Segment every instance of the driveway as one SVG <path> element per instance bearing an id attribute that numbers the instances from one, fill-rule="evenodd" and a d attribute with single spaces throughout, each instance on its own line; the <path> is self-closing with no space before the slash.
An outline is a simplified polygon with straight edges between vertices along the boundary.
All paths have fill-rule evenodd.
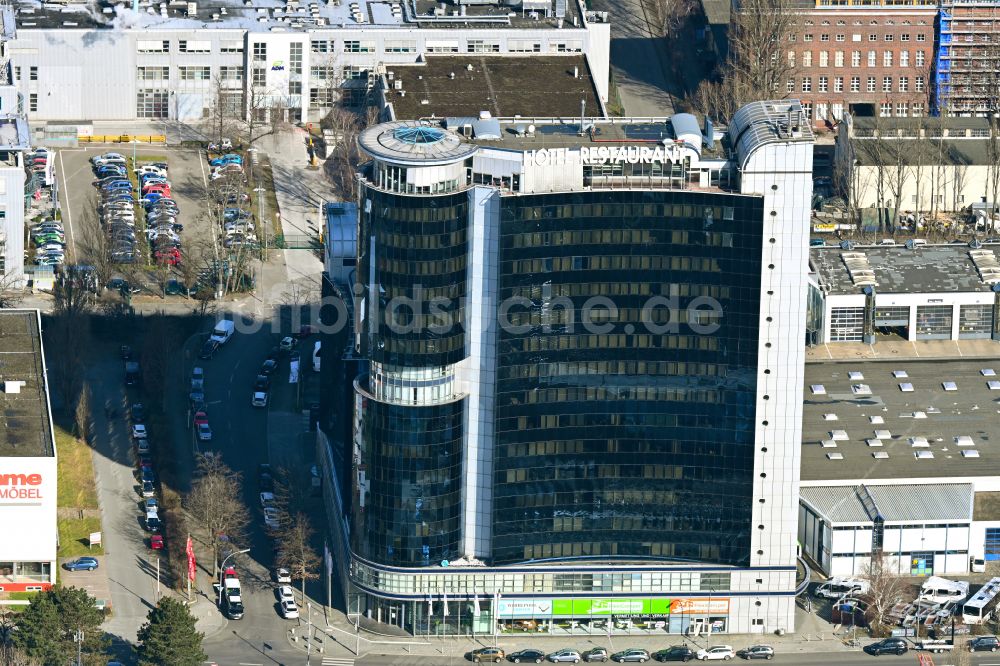
<path id="1" fill-rule="evenodd" d="M 611 27 L 610 63 L 626 116 L 670 116 L 674 111 L 665 70 L 667 57 L 665 38 L 651 32 L 643 0 L 594 0 L 592 9 L 609 12 Z"/>
<path id="2" fill-rule="evenodd" d="M 94 431 L 94 464 L 99 503 L 102 514 L 105 555 L 102 567 L 108 577 L 113 614 L 104 626 L 108 632 L 128 641 L 134 641 L 138 629 L 157 600 L 156 559 L 145 543 L 147 536 L 140 524 L 140 497 L 137 492 L 133 451 L 128 431 L 127 410 L 128 401 L 139 397 L 127 395 L 122 380 L 122 369 L 117 347 L 112 344 L 104 344 L 96 348 L 93 355 L 98 359 L 88 367 L 88 379 L 92 392 Z M 104 409 L 105 404 L 116 412 L 109 419 Z"/>

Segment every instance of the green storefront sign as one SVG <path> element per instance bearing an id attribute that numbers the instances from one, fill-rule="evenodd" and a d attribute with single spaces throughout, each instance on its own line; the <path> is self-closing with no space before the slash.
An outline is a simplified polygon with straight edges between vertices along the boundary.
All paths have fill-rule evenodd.
<path id="1" fill-rule="evenodd" d="M 668 615 L 670 611 L 671 599 L 554 599 L 552 603 L 552 615 L 557 616 L 584 617 L 622 615 Z"/>

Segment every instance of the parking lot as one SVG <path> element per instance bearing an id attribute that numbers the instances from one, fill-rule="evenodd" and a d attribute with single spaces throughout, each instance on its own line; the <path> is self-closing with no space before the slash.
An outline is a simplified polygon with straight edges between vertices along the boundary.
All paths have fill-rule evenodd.
<path id="1" fill-rule="evenodd" d="M 128 158 L 131 170 L 132 145 L 110 145 L 60 150 L 56 176 L 60 183 L 60 203 L 70 257 L 80 263 L 87 263 L 86 240 L 99 223 L 96 211 L 99 195 L 93 184 L 95 177 L 90 159 L 96 155 L 108 152 L 117 152 Z M 163 161 L 168 164 L 172 195 L 181 210 L 177 220 L 185 227 L 180 237 L 186 249 L 211 243 L 211 228 L 202 213 L 205 205 L 208 168 L 204 153 L 193 149 L 162 146 L 139 146 L 134 150 L 138 163 Z"/>

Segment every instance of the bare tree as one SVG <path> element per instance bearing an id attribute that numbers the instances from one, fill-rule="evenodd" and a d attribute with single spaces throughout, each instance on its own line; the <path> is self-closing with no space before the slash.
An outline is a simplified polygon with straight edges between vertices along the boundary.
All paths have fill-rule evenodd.
<path id="1" fill-rule="evenodd" d="M 243 541 L 250 518 L 249 510 L 241 500 L 242 494 L 242 476 L 225 465 L 220 454 L 211 453 L 198 456 L 198 475 L 187 498 L 187 507 L 192 517 L 202 528 L 206 534 L 212 551 L 213 561 L 213 577 L 217 575 L 220 537 L 224 535 L 230 543 L 239 543 Z"/>
<path id="2" fill-rule="evenodd" d="M 231 80 L 241 85 L 243 81 L 236 79 L 224 79 L 220 74 L 213 78 L 211 95 L 212 99 L 207 122 L 208 129 L 207 133 L 212 140 L 218 142 L 225 138 L 239 135 L 240 128 L 244 121 L 244 95 L 242 87 L 236 88 L 230 86 Z"/>
<path id="3" fill-rule="evenodd" d="M 305 581 L 317 579 L 320 575 L 318 570 L 322 560 L 310 543 L 314 533 L 308 517 L 305 513 L 299 512 L 288 518 L 280 531 L 279 538 L 283 546 L 279 560 L 278 566 L 288 569 L 293 580 L 298 580 L 301 584 L 302 597 L 305 598 Z"/>
<path id="4" fill-rule="evenodd" d="M 97 284 L 98 293 L 103 290 L 114 274 L 116 266 L 111 257 L 111 244 L 107 233 L 102 227 L 95 213 L 97 202 L 92 205 L 84 206 L 80 221 L 75 227 L 77 235 L 77 249 L 82 263 L 93 266 Z"/>
<path id="5" fill-rule="evenodd" d="M 24 298 L 24 292 L 21 284 L 24 277 L 21 273 L 11 273 L 0 275 L 0 309 L 13 308 L 17 306 Z"/>
<path id="6" fill-rule="evenodd" d="M 63 405 L 68 409 L 75 404 L 75 398 L 82 384 L 83 378 L 84 360 L 89 350 L 91 294 L 75 277 L 70 276 L 56 284 L 53 313 L 46 328 L 48 350 L 53 350 L 49 358 L 49 367 L 53 372 L 56 391 Z"/>
<path id="7" fill-rule="evenodd" d="M 866 595 L 870 602 L 868 612 L 870 628 L 875 636 L 883 635 L 890 626 L 890 612 L 896 604 L 901 601 L 905 585 L 903 579 L 893 570 L 887 557 L 882 551 L 873 552 L 869 562 L 862 571 L 861 578 L 867 582 L 869 589 Z"/>
<path id="8" fill-rule="evenodd" d="M 357 181 L 355 175 L 362 158 L 357 143 L 357 138 L 364 126 L 362 118 L 358 114 L 339 106 L 333 108 L 323 119 L 321 127 L 331 132 L 334 144 L 324 165 L 325 172 L 332 184 L 335 197 L 342 201 L 354 201 L 357 196 Z"/>
<path id="9" fill-rule="evenodd" d="M 732 14 L 729 30 L 729 55 L 720 68 L 716 80 L 703 82 L 695 94 L 693 105 L 705 114 L 728 121 L 738 109 L 748 102 L 764 98 L 783 98 L 787 96 L 787 81 L 794 73 L 795 67 L 786 54 L 789 38 L 796 30 L 792 0 L 742 0 Z"/>
<path id="10" fill-rule="evenodd" d="M 76 437 L 84 442 L 89 442 L 91 434 L 91 391 L 89 385 L 84 383 L 79 395 L 74 413 L 75 419 Z"/>

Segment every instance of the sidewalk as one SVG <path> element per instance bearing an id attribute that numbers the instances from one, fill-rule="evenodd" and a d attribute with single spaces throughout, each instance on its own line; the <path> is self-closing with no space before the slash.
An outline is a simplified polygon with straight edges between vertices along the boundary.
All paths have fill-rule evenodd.
<path id="1" fill-rule="evenodd" d="M 1000 352 L 1000 344 L 991 340 L 933 340 L 913 342 L 901 340 L 883 340 L 873 344 L 855 343 L 841 343 L 823 344 L 806 348 L 806 362 L 813 362 L 906 359 L 939 360 L 944 359 L 995 358 Z"/>
<path id="2" fill-rule="evenodd" d="M 581 651 L 596 647 L 603 647 L 614 651 L 630 648 L 643 648 L 653 652 L 675 645 L 687 644 L 696 650 L 710 645 L 727 644 L 738 650 L 755 644 L 770 644 L 778 654 L 831 653 L 861 652 L 860 646 L 873 641 L 860 631 L 857 636 L 860 647 L 850 647 L 845 643 L 851 636 L 849 629 L 834 635 L 833 626 L 812 613 L 797 608 L 796 613 L 797 633 L 780 636 L 771 633 L 764 635 L 742 635 L 719 634 L 697 637 L 672 634 L 637 635 L 633 636 L 596 634 L 575 636 L 499 635 L 495 644 L 508 652 L 526 648 L 535 648 L 550 652 L 565 648 L 573 648 Z M 400 638 L 373 634 L 362 629 L 359 637 L 339 612 L 332 627 L 316 623 L 316 639 L 313 645 L 314 650 L 323 645 L 327 653 L 346 651 L 352 654 L 358 644 L 362 656 L 409 654 L 415 656 L 460 656 L 476 648 L 495 645 L 492 635 L 480 635 L 473 637 L 439 637 L 411 636 Z M 294 645 L 304 652 L 307 644 L 303 638 Z"/>

